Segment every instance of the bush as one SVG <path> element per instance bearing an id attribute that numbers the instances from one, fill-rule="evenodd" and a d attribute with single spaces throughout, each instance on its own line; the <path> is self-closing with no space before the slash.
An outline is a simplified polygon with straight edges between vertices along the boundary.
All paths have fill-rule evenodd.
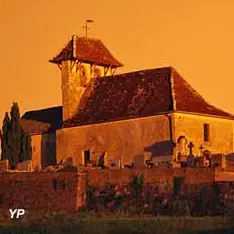
<path id="1" fill-rule="evenodd" d="M 134 176 L 130 183 L 130 188 L 132 191 L 132 196 L 135 198 L 136 204 L 137 207 L 139 205 L 139 203 L 141 196 L 142 193 L 144 188 L 144 176 L 142 175 L 137 175 L 135 176 Z"/>
<path id="2" fill-rule="evenodd" d="M 174 195 L 176 196 L 180 195 L 182 186 L 184 181 L 184 177 L 175 177 L 173 182 L 175 183 L 173 183 L 174 187 Z"/>
<path id="3" fill-rule="evenodd" d="M 169 209 L 171 209 L 173 217 L 174 216 L 189 216 L 191 215 L 190 208 L 190 204 L 188 200 L 181 200 L 177 199 L 175 200 L 171 200 L 171 201 L 169 205 Z"/>
<path id="4" fill-rule="evenodd" d="M 86 195 L 87 197 L 87 207 L 90 208 L 94 207 L 96 204 L 95 191 L 96 193 L 97 188 L 95 186 L 89 185 L 87 189 Z"/>

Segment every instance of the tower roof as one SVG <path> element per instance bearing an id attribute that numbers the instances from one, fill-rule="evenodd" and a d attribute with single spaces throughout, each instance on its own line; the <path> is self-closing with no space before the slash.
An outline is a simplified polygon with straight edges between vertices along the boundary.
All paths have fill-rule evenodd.
<path id="1" fill-rule="evenodd" d="M 49 61 L 49 62 L 58 64 L 65 60 L 72 60 L 76 59 L 84 62 L 95 63 L 100 65 L 116 67 L 120 67 L 124 65 L 120 63 L 120 62 L 116 60 L 110 52 L 101 41 L 101 40 L 90 38 L 73 36 L 72 38 L 62 50 L 59 54 Z"/>

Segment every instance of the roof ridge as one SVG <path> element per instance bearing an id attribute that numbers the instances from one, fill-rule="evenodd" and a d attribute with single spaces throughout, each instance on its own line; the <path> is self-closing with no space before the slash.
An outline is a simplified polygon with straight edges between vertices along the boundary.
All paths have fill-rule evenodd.
<path id="1" fill-rule="evenodd" d="M 169 79 L 171 91 L 172 105 L 172 110 L 176 110 L 176 101 L 174 87 L 174 68 L 172 67 L 170 67 L 170 75 Z"/>
<path id="2" fill-rule="evenodd" d="M 61 105 L 57 106 L 54 106 L 46 108 L 33 110 L 27 111 L 24 113 L 28 112 L 39 111 L 52 109 L 56 108 L 60 108 L 63 106 Z"/>
<path id="3" fill-rule="evenodd" d="M 90 40 L 101 41 L 99 38 L 95 38 L 87 37 L 83 36 L 73 35 L 76 36 L 77 39 L 81 38 L 82 39 Z"/>

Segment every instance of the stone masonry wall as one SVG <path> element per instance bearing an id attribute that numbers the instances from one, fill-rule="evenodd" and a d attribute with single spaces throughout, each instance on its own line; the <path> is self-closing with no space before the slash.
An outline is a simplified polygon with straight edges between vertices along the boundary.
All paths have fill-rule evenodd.
<path id="1" fill-rule="evenodd" d="M 46 133 L 42 134 L 38 134 L 34 135 L 31 136 L 32 142 L 31 141 L 32 149 L 32 170 L 34 171 L 38 171 L 46 166 L 51 165 L 55 165 L 56 163 L 56 144 L 55 133 Z"/>
<path id="2" fill-rule="evenodd" d="M 9 161 L 7 160 L 0 160 L 0 172 L 5 172 L 9 170 Z"/>
<path id="3" fill-rule="evenodd" d="M 72 61 L 67 60 L 62 62 L 62 70 L 61 74 L 62 82 L 61 86 L 62 90 L 63 113 L 63 120 L 70 118 L 76 113 L 79 102 L 82 95 L 85 90 L 84 85 L 88 83 L 90 79 L 94 77 L 94 72 L 91 68 L 92 66 L 88 63 L 86 63 L 82 62 L 81 64 L 75 63 L 74 65 Z M 102 76 L 106 75 L 104 73 L 105 68 L 103 66 L 95 65 L 95 69 L 99 69 L 101 77 Z M 83 66 L 86 72 L 85 76 L 81 78 L 80 70 L 78 69 L 82 66 Z M 106 76 L 111 75 L 111 72 L 109 68 Z"/>
<path id="4" fill-rule="evenodd" d="M 0 207 L 4 209 L 9 209 L 22 208 L 26 210 L 37 211 L 65 211 L 72 212 L 77 210 L 85 205 L 86 199 L 86 185 L 87 187 L 86 173 L 80 173 L 62 172 L 58 173 L 20 172 L 13 172 L 7 173 L 0 173 Z"/>
<path id="5" fill-rule="evenodd" d="M 167 147 L 170 140 L 170 130 L 168 117 L 162 115 L 157 116 L 135 119 L 98 124 L 77 127 L 65 128 L 61 129 L 56 132 L 57 162 L 63 159 L 65 160 L 72 156 L 75 166 L 82 164 L 82 152 L 85 150 L 90 150 L 90 154 L 91 160 L 98 160 L 98 158 L 102 153 L 106 152 L 107 156 L 106 160 L 115 160 L 119 159 L 122 160 L 123 164 L 129 164 L 133 162 L 133 158 L 139 155 L 143 155 L 144 149 L 147 148 L 156 148 L 160 149 L 160 156 L 171 156 L 171 148 Z"/>
<path id="6" fill-rule="evenodd" d="M 110 170 L 106 169 L 100 170 L 92 170 L 88 172 L 88 177 L 89 185 L 97 186 L 98 187 L 102 187 L 106 184 L 128 184 L 135 175 L 143 175 L 145 179 L 145 183 L 149 183 L 162 184 L 166 183 L 173 184 L 174 178 L 177 177 L 184 177 L 185 184 L 190 185 L 198 184 L 211 183 L 214 181 L 214 170 L 211 168 L 167 168 L 169 169 L 161 168 L 154 168 L 152 169 L 123 169 L 119 170 L 115 169 Z"/>
<path id="7" fill-rule="evenodd" d="M 36 135 L 32 135 L 31 138 L 32 154 L 32 170 L 35 171 L 39 171 L 41 168 L 41 156 L 42 152 L 41 147 L 42 135 L 38 134 Z"/>
<path id="8" fill-rule="evenodd" d="M 158 168 L 154 169 L 114 169 L 92 170 L 88 172 L 80 172 L 78 173 L 68 172 L 10 172 L 0 173 L 0 208 L 5 209 L 11 209 L 22 208 L 28 211 L 35 211 L 39 212 L 44 211 L 60 211 L 75 212 L 80 208 L 86 206 L 86 192 L 89 185 L 102 188 L 107 184 L 121 185 L 128 184 L 135 175 L 144 175 L 145 181 L 146 184 L 159 185 L 169 184 L 172 189 L 174 180 L 177 177 L 184 177 L 184 186 L 189 188 L 190 193 L 192 194 L 194 190 L 199 191 L 199 190 L 203 184 L 212 184 L 214 181 L 214 170 L 210 168 L 199 168 L 195 169 L 189 168 L 172 168 L 168 169 Z"/>
<path id="9" fill-rule="evenodd" d="M 190 140 L 194 144 L 193 153 L 196 155 L 200 155 L 201 151 L 199 148 L 202 144 L 203 148 L 204 146 L 203 150 L 209 150 L 213 154 L 218 154 L 220 153 L 225 154 L 229 154 L 233 152 L 233 120 L 203 116 L 187 114 L 179 113 L 175 113 L 173 116 L 173 130 L 174 128 L 173 135 L 174 140 L 176 143 L 180 136 L 185 136 L 189 144 Z M 203 135 L 203 124 L 209 124 L 210 126 L 209 142 L 204 142 Z M 187 147 L 187 153 L 190 151 Z"/>

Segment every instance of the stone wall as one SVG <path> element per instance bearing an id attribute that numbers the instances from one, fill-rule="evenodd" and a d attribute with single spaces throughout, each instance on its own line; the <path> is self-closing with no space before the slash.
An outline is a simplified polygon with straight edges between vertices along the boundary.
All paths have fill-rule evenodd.
<path id="1" fill-rule="evenodd" d="M 234 153 L 231 154 L 227 155 L 226 154 L 225 161 L 225 171 L 229 171 L 234 172 Z"/>
<path id="2" fill-rule="evenodd" d="M 209 186 L 215 182 L 215 174 L 213 168 L 199 168 L 195 169 L 191 168 L 172 168 L 168 169 L 160 168 L 155 168 L 153 169 L 114 169 L 92 170 L 88 172 L 80 172 L 76 173 L 70 172 L 28 172 L 10 172 L 0 173 L 0 185 L 1 189 L 0 194 L 0 208 L 5 209 L 14 208 L 22 208 L 29 211 L 60 211 L 75 212 L 80 208 L 86 206 L 86 193 L 88 185 L 97 187 L 101 189 L 105 187 L 108 184 L 116 185 L 121 187 L 129 184 L 129 183 L 135 175 L 143 175 L 145 180 L 146 188 L 150 189 L 156 186 L 160 186 L 164 190 L 163 186 L 173 190 L 173 186 L 176 179 L 180 179 L 182 176 L 184 190 L 191 197 L 197 194 L 204 185 L 208 185 Z"/>
<path id="3" fill-rule="evenodd" d="M 54 132 L 49 132 L 51 133 L 46 133 L 42 134 L 41 141 L 41 166 L 42 168 L 49 165 L 54 165 L 57 163 L 56 160 L 56 133 Z"/>
<path id="4" fill-rule="evenodd" d="M 90 160 L 98 161 L 99 157 L 105 152 L 107 156 L 104 161 L 112 160 L 116 160 L 120 159 L 122 164 L 129 164 L 133 162 L 134 158 L 139 155 L 143 155 L 145 151 L 153 151 L 153 154 L 157 156 L 169 156 L 172 154 L 172 150 L 170 136 L 169 119 L 164 115 L 157 115 L 159 116 L 147 117 L 138 119 L 134 119 L 98 124 L 77 127 L 65 128 L 56 131 L 57 161 L 64 160 L 72 156 L 75 166 L 82 164 L 82 152 L 85 150 L 90 150 Z"/>
<path id="5" fill-rule="evenodd" d="M 21 171 L 32 172 L 32 160 L 25 160 L 22 162 L 17 163 L 16 168 L 16 170 Z"/>
<path id="6" fill-rule="evenodd" d="M 233 152 L 233 120 L 203 116 L 187 114 L 179 113 L 175 113 L 173 116 L 173 130 L 174 128 L 173 135 L 174 141 L 176 142 L 180 136 L 185 136 L 188 142 L 193 142 L 194 145 L 193 152 L 196 155 L 200 155 L 202 151 L 198 148 L 202 145 L 204 150 L 209 150 L 213 154 L 228 154 Z M 204 142 L 203 135 L 203 124 L 210 124 L 210 134 L 209 138 L 210 138 L 209 142 Z M 189 150 L 187 147 L 187 154 Z"/>
<path id="7" fill-rule="evenodd" d="M 22 172 L 14 172 L 6 173 L 0 173 L 0 185 L 1 189 L 0 194 L 0 207 L 4 209 L 9 209 L 22 208 L 26 210 L 37 211 L 66 211 L 71 212 L 75 211 L 84 206 L 86 202 L 87 173 L 80 173 L 62 172 L 58 173 Z"/>
<path id="8" fill-rule="evenodd" d="M 0 172 L 4 172 L 9 170 L 9 160 L 0 160 Z"/>
<path id="9" fill-rule="evenodd" d="M 51 132 L 53 133 L 38 134 L 34 135 L 31 136 L 32 142 L 32 170 L 34 171 L 38 171 L 42 169 L 44 167 L 50 165 L 55 165 L 56 163 L 56 144 L 55 133 Z"/>
<path id="10" fill-rule="evenodd" d="M 163 183 L 173 184 L 175 177 L 184 177 L 184 183 L 188 185 L 211 183 L 215 180 L 215 174 L 213 168 L 167 168 L 169 169 L 161 168 L 154 168 L 152 169 L 123 169 L 119 170 L 115 169 L 110 170 L 106 169 L 100 170 L 90 170 L 88 173 L 88 177 L 89 185 L 97 186 L 98 187 L 102 187 L 106 184 L 128 184 L 135 175 L 143 175 L 145 179 L 145 183 L 158 184 L 165 184 Z"/>
<path id="11" fill-rule="evenodd" d="M 62 62 L 61 78 L 62 78 L 61 86 L 62 90 L 63 115 L 63 119 L 64 121 L 70 118 L 76 113 L 81 97 L 85 90 L 84 85 L 88 83 L 92 77 L 93 79 L 94 77 L 94 66 L 92 66 L 88 63 L 80 62 L 82 63 L 78 63 L 72 64 L 75 62 L 67 60 Z M 108 68 L 106 66 L 106 68 L 102 66 L 98 65 L 95 65 L 95 69 L 98 69 L 100 72 L 100 76 L 105 76 L 111 75 L 111 71 L 112 70 L 108 69 L 106 75 L 104 71 Z M 83 77 L 80 70 L 81 66 L 82 66 L 85 72 L 85 74 Z"/>
<path id="12" fill-rule="evenodd" d="M 39 171 L 41 168 L 41 144 L 42 136 L 39 134 L 35 135 L 32 135 L 31 138 L 32 154 L 32 167 L 33 171 Z"/>

